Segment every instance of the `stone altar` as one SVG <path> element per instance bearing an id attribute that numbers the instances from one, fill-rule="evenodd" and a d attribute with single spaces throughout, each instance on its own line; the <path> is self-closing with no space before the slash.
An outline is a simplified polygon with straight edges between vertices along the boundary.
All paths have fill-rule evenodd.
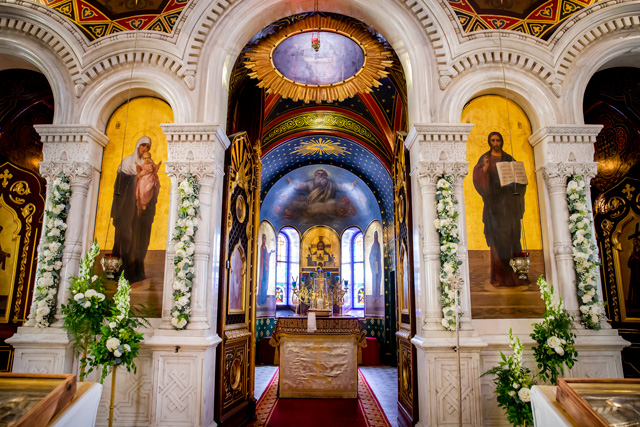
<path id="1" fill-rule="evenodd" d="M 366 346 L 365 333 L 356 317 L 317 318 L 316 323 L 316 332 L 307 332 L 307 317 L 278 318 L 270 343 L 276 350 L 275 363 L 280 366 L 279 389 L 279 398 L 357 398 L 357 368 L 360 348 Z"/>

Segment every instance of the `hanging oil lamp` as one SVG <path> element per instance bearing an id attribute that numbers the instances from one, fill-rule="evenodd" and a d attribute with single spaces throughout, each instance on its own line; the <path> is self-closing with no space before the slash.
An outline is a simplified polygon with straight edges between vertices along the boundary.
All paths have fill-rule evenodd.
<path id="1" fill-rule="evenodd" d="M 314 30 L 312 33 L 311 45 L 313 49 L 317 52 L 318 52 L 320 48 L 319 27 L 318 30 Z M 315 1 L 314 10 L 315 14 L 319 13 L 318 12 L 318 0 Z"/>

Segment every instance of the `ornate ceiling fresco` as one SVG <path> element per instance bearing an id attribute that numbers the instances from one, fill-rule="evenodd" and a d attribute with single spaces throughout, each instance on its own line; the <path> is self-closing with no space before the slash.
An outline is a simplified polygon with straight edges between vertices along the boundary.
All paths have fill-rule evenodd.
<path id="1" fill-rule="evenodd" d="M 190 0 L 54 0 L 36 0 L 44 5 L 56 10 L 73 22 L 92 40 L 111 34 L 129 30 L 151 30 L 170 34 L 180 14 Z"/>
<path id="2" fill-rule="evenodd" d="M 465 33 L 491 29 L 501 29 L 522 32 L 547 41 L 558 25 L 574 14 L 587 6 L 597 2 L 599 0 L 449 0 L 450 5 L 454 11 Z"/>
<path id="3" fill-rule="evenodd" d="M 150 30 L 171 33 L 180 14 L 190 0 L 33 0 L 58 11 L 81 28 L 90 40 L 127 30 Z M 449 4 L 455 13 L 465 33 L 498 28 L 522 32 L 543 39 L 548 39 L 558 25 L 575 13 L 599 0 L 448 0 Z M 301 14 L 282 19 L 262 30 L 255 38 L 262 38 L 309 15 Z M 366 25 L 360 23 L 361 28 L 367 29 Z"/>

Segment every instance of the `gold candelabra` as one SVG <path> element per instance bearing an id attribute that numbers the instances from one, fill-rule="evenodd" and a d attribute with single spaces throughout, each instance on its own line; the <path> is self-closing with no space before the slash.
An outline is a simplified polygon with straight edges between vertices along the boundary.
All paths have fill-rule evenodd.
<path id="1" fill-rule="evenodd" d="M 292 281 L 294 298 L 308 306 L 310 312 L 315 312 L 316 316 L 327 317 L 332 315 L 334 305 L 341 307 L 344 305 L 344 296 L 348 291 L 348 281 L 340 280 L 337 276 L 335 286 L 331 286 L 329 282 L 330 277 L 328 272 L 326 278 L 322 276 L 322 270 L 318 269 L 317 276 L 314 272 L 310 273 L 309 281 L 306 284 L 303 276 L 300 280 L 300 285 L 296 287 L 296 280 Z"/>

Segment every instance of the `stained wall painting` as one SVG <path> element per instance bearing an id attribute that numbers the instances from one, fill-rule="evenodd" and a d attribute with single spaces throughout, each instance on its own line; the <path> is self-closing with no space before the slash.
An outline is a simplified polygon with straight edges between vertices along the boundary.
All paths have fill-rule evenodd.
<path id="1" fill-rule="evenodd" d="M 257 317 L 274 317 L 276 310 L 276 235 L 273 227 L 267 220 L 260 223 L 258 234 L 258 248 L 257 285 L 258 289 L 256 290 L 257 298 Z"/>
<path id="2" fill-rule="evenodd" d="M 155 98 L 144 97 L 131 100 L 128 109 L 126 104 L 119 107 L 109 120 L 106 133 L 110 140 L 104 150 L 95 232 L 95 236 L 102 248 L 102 253 L 112 253 L 122 257 L 125 277 L 131 282 L 131 297 L 133 305 L 143 304 L 151 310 L 151 315 L 160 316 L 164 274 L 170 190 L 170 178 L 166 175 L 164 163 L 167 159 L 167 140 L 159 125 L 174 121 L 171 107 L 163 101 Z M 115 291 L 115 282 L 107 285 L 108 291 Z"/>
<path id="3" fill-rule="evenodd" d="M 319 268 L 328 271 L 338 273 L 340 268 L 340 242 L 339 237 L 335 230 L 325 226 L 315 226 L 307 231 L 303 236 L 300 249 L 301 253 L 301 272 L 304 273 L 315 271 Z"/>
<path id="4" fill-rule="evenodd" d="M 364 230 L 372 219 L 381 219 L 379 205 L 374 195 L 365 183 L 354 174 L 339 167 L 321 164 L 304 166 L 290 172 L 277 181 L 264 198 L 260 218 L 270 221 L 276 230 L 286 225 L 293 226 L 302 233 L 316 224 L 324 224 L 339 233 L 350 226 L 356 225 Z"/>
<path id="5" fill-rule="evenodd" d="M 640 216 L 631 211 L 628 216 L 621 222 L 612 234 L 614 263 L 616 275 L 619 279 L 617 283 L 620 306 L 620 312 L 622 321 L 631 322 L 640 322 Z"/>
<path id="6" fill-rule="evenodd" d="M 229 289 L 229 293 L 227 305 L 229 314 L 238 313 L 243 313 L 245 308 L 246 282 L 246 257 L 242 249 L 241 245 L 237 245 L 234 249 L 230 258 Z"/>
<path id="7" fill-rule="evenodd" d="M 365 277 L 365 316 L 384 316 L 385 296 L 384 276 L 385 278 L 383 231 L 381 223 L 375 219 L 366 230 L 364 238 L 364 245 L 365 251 L 364 255 Z"/>
<path id="8" fill-rule="evenodd" d="M 469 259 L 472 311 L 473 318 L 522 318 L 539 316 L 545 311 L 535 282 L 538 276 L 544 273 L 544 263 L 534 159 L 528 138 L 531 134 L 531 125 L 524 111 L 515 103 L 498 96 L 488 95 L 473 99 L 462 111 L 462 122 L 475 124 L 467 143 L 467 159 L 469 163 L 469 172 L 464 181 L 464 191 Z M 524 162 L 528 185 L 512 184 L 501 187 L 497 172 L 496 163 L 514 161 Z M 528 251 L 530 258 L 530 271 L 528 279 L 519 279 L 508 264 L 513 253 Z"/>

